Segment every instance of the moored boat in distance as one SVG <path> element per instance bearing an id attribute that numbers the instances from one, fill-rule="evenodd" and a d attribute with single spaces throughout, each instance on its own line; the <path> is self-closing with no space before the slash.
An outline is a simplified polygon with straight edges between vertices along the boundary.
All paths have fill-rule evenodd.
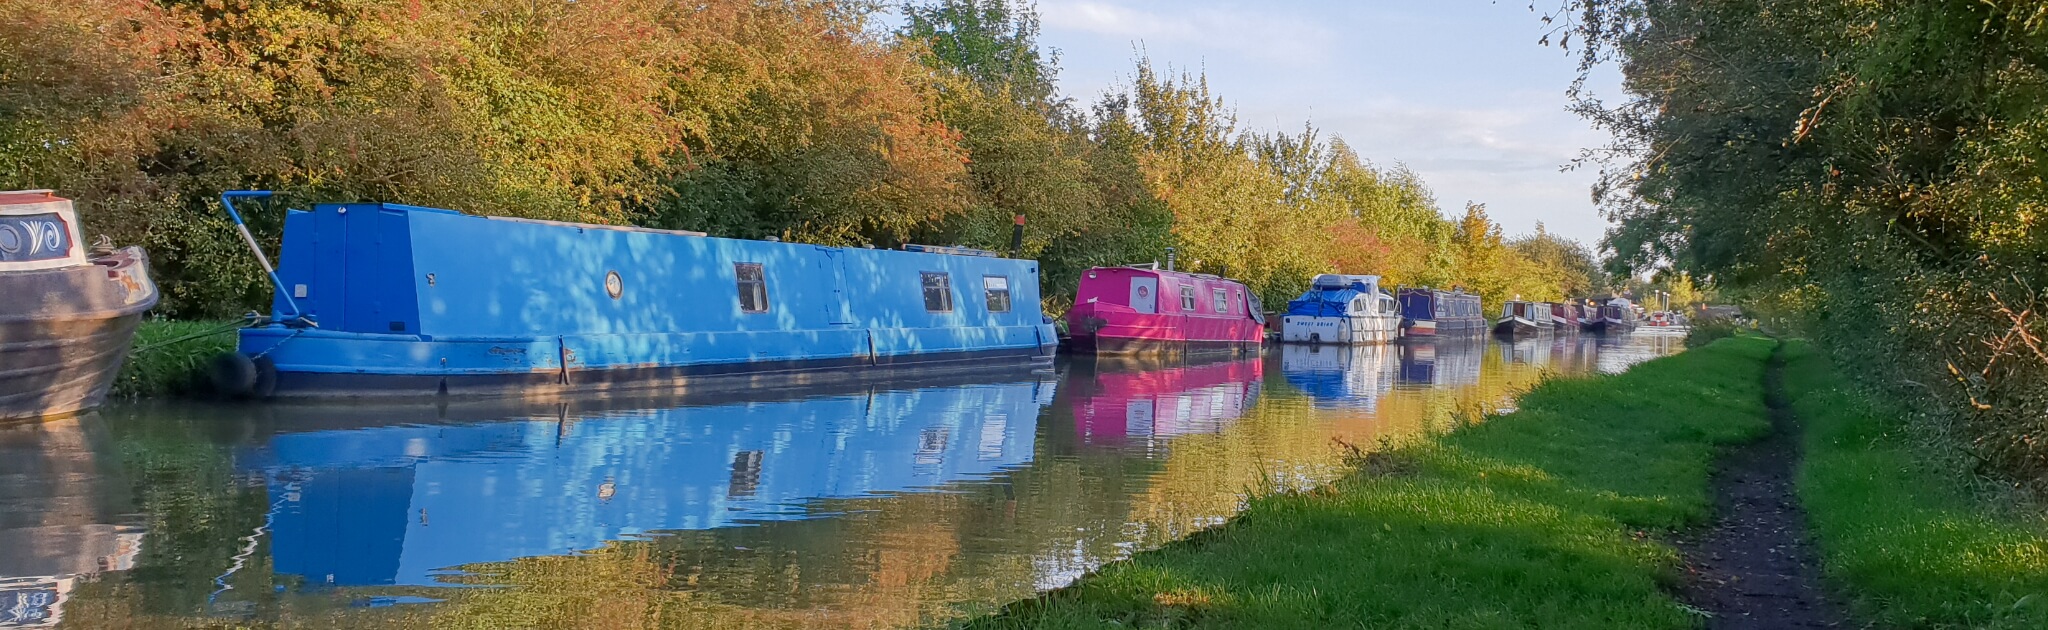
<path id="1" fill-rule="evenodd" d="M 156 304 L 160 295 L 148 271 L 146 254 L 138 247 L 89 249 L 81 240 L 80 224 L 72 203 L 48 190 L 0 192 L 0 297 L 0 382 L 0 419 L 34 418 L 75 413 L 101 404 L 126 358 L 144 312 Z"/>
<path id="2" fill-rule="evenodd" d="M 217 385 L 230 394 L 303 398 L 415 395 L 535 396 L 657 387 L 691 389 L 833 382 L 881 374 L 889 369 L 941 365 L 988 368 L 1049 363 L 1057 339 L 1041 312 L 1037 263 L 974 250 L 909 246 L 899 251 L 706 237 L 700 233 L 469 215 L 447 210 L 382 203 L 346 203 L 288 212 L 271 325 L 242 330 L 237 355 L 247 362 L 239 380 L 216 376 Z"/>
<path id="3" fill-rule="evenodd" d="M 1581 312 L 1575 303 L 1549 303 L 1550 313 L 1554 331 L 1560 333 L 1575 333 L 1580 330 Z"/>
<path id="4" fill-rule="evenodd" d="M 1309 290 L 1290 303 L 1282 321 L 1282 340 L 1288 343 L 1371 344 L 1391 342 L 1398 333 L 1401 319 L 1396 299 L 1381 288 L 1379 276 L 1322 274 L 1313 279 Z"/>
<path id="5" fill-rule="evenodd" d="M 1596 330 L 1600 332 L 1630 332 L 1637 327 L 1638 322 L 1634 307 L 1629 299 L 1616 297 L 1605 302 L 1600 308 L 1600 317 Z"/>
<path id="6" fill-rule="evenodd" d="M 1487 322 L 1482 310 L 1480 296 L 1458 290 L 1449 292 L 1425 287 L 1399 289 L 1398 297 L 1402 311 L 1401 334 L 1405 337 L 1447 336 L 1471 334 L 1486 330 Z"/>
<path id="7" fill-rule="evenodd" d="M 1543 303 L 1512 300 L 1504 303 L 1502 318 L 1494 325 L 1494 333 L 1500 336 L 1513 338 L 1534 336 L 1553 331 L 1554 325 L 1548 306 Z"/>
<path id="8" fill-rule="evenodd" d="M 1576 300 L 1572 303 L 1580 310 L 1579 330 L 1586 332 L 1598 332 L 1601 328 L 1601 310 L 1594 302 L 1587 300 Z"/>
<path id="9" fill-rule="evenodd" d="M 1186 354 L 1256 354 L 1264 344 L 1264 318 L 1257 297 L 1240 282 L 1216 276 L 1158 269 L 1154 267 L 1101 267 L 1090 269 L 1079 281 L 1075 305 L 1067 314 L 1070 351 L 1103 355 Z"/>

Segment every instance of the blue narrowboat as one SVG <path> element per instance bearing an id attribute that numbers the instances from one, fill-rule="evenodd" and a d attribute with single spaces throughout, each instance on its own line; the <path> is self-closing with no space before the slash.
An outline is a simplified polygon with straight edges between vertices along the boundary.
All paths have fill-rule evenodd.
<path id="1" fill-rule="evenodd" d="M 1459 290 L 1449 291 L 1421 287 L 1400 289 L 1399 296 L 1402 313 L 1402 335 L 1410 337 L 1422 337 L 1440 335 L 1449 336 L 1479 333 L 1487 329 L 1488 323 L 1482 310 L 1480 296 Z"/>
<path id="2" fill-rule="evenodd" d="M 698 233 L 469 215 L 447 210 L 382 203 L 342 203 L 288 212 L 270 324 L 241 331 L 237 354 L 216 363 L 214 381 L 228 395 L 309 398 L 391 395 L 539 395 L 638 388 L 756 387 L 771 382 L 814 383 L 857 378 L 888 368 L 946 365 L 991 369 L 1050 363 L 1056 344 L 1054 329 L 1041 313 L 1037 263 L 974 250 L 910 246 L 901 251 L 717 238 Z"/>

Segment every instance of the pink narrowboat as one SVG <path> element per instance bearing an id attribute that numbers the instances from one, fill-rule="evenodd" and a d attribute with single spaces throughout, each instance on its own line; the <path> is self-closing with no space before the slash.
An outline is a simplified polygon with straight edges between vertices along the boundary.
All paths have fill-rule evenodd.
<path id="1" fill-rule="evenodd" d="M 1071 351 L 1104 355 L 1231 353 L 1258 353 L 1264 341 L 1265 319 L 1258 299 L 1241 283 L 1220 277 L 1144 267 L 1100 267 L 1089 270 L 1080 281 L 1075 305 L 1067 314 Z"/>

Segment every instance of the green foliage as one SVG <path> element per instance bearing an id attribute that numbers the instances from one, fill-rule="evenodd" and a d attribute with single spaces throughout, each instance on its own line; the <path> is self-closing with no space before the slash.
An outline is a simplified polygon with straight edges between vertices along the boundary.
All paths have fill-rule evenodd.
<path id="1" fill-rule="evenodd" d="M 968 623 L 972 628 L 1196 627 L 1323 628 L 1694 627 L 1697 620 L 1667 594 L 1679 577 L 1676 551 L 1641 534 L 1643 530 L 1668 530 L 1700 523 L 1708 515 L 1711 463 L 1720 447 L 1756 438 L 1768 429 L 1761 378 L 1774 341 L 1747 336 L 1641 365 L 1620 376 L 1546 382 L 1523 396 L 1514 412 L 1427 443 L 1359 457 L 1360 471 L 1328 488 L 1257 499 L 1232 522 L 1104 568 L 1071 586 L 1006 608 L 1001 615 Z"/>
<path id="2" fill-rule="evenodd" d="M 1689 348 L 1703 347 L 1721 339 L 1739 335 L 1743 329 L 1733 318 L 1719 317 L 1721 318 L 1696 319 L 1689 325 L 1685 339 L 1685 345 Z"/>
<path id="3" fill-rule="evenodd" d="M 236 320 L 175 321 L 151 319 L 141 323 L 132 342 L 133 349 L 114 382 L 111 395 L 118 398 L 156 397 L 195 393 L 208 362 L 216 355 L 235 350 L 236 331 L 243 322 Z"/>
<path id="4" fill-rule="evenodd" d="M 1810 344 L 1793 341 L 1786 350 L 1785 387 L 1807 431 L 1798 487 L 1831 579 L 1844 586 L 1860 616 L 1887 627 L 1962 628 L 2048 628 L 2048 532 L 2038 520 L 2017 518 L 1985 503 L 1966 485 L 1968 460 L 1949 442 L 1918 439 L 1905 411 L 1851 387 Z"/>
<path id="5" fill-rule="evenodd" d="M 89 231 L 148 247 L 165 296 L 159 314 L 186 319 L 230 317 L 264 305 L 269 288 L 213 200 L 221 189 L 276 189 L 282 198 L 247 211 L 256 238 L 275 253 L 285 208 L 332 200 L 387 200 L 497 215 L 696 230 L 719 236 L 889 247 L 912 241 L 1008 250 L 1014 216 L 1028 221 L 1023 254 L 1042 260 L 1048 306 L 1058 313 L 1087 267 L 1160 261 L 1170 246 L 1191 269 L 1237 275 L 1273 304 L 1296 296 L 1310 274 L 1380 273 L 1392 284 L 1464 285 L 1558 297 L 1585 290 L 1577 245 L 1546 238 L 1506 251 L 1467 252 L 1421 178 L 1399 165 L 1381 169 L 1310 125 L 1293 134 L 1247 131 L 1200 74 L 1161 72 L 1140 58 L 1130 85 L 1082 107 L 1056 91 L 1057 58 L 1041 50 L 1036 8 L 1008 0 L 929 0 L 902 6 L 903 26 L 885 34 L 870 25 L 879 3 L 625 0 L 593 3 L 516 0 L 220 0 L 215 2 L 83 0 L 58 3 L 0 2 L 0 188 L 56 188 L 77 200 Z"/>
<path id="6" fill-rule="evenodd" d="M 1791 311 L 1843 364 L 1853 364 L 1879 390 L 1909 391 L 1920 407 L 1967 427 L 1963 435 L 1996 469 L 2017 480 L 2037 481 L 2048 468 L 2048 454 L 2036 446 L 2048 416 L 2048 356 L 2034 340 L 2048 334 L 2036 288 L 2048 285 L 2048 230 L 2039 229 L 2048 188 L 2048 161 L 2041 160 L 2048 117 L 2048 25 L 2037 2 L 1775 0 L 1705 3 L 1581 0 L 1571 15 L 1588 61 L 1620 59 L 1630 98 L 1615 105 L 1585 100 L 1580 110 L 1617 135 L 1603 190 L 1618 225 L 1605 239 L 1620 272 L 1670 264 L 1712 285 L 1748 294 L 1764 310 Z"/>

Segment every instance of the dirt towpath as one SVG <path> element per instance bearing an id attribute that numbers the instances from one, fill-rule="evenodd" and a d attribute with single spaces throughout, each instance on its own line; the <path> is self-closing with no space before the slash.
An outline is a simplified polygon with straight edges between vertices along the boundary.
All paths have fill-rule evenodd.
<path id="1" fill-rule="evenodd" d="M 1766 396 L 1772 428 L 1767 437 L 1724 454 L 1712 481 L 1716 504 L 1714 519 L 1706 529 L 1689 533 L 1678 543 L 1688 565 L 1689 577 L 1680 594 L 1685 602 L 1712 615 L 1705 622 L 1709 629 L 1790 629 L 1847 627 L 1845 613 L 1827 599 L 1821 580 L 1820 566 L 1807 534 L 1805 515 L 1795 495 L 1796 472 L 1801 455 L 1800 431 L 1782 386 L 1782 346 L 1774 353 L 1765 376 Z"/>

